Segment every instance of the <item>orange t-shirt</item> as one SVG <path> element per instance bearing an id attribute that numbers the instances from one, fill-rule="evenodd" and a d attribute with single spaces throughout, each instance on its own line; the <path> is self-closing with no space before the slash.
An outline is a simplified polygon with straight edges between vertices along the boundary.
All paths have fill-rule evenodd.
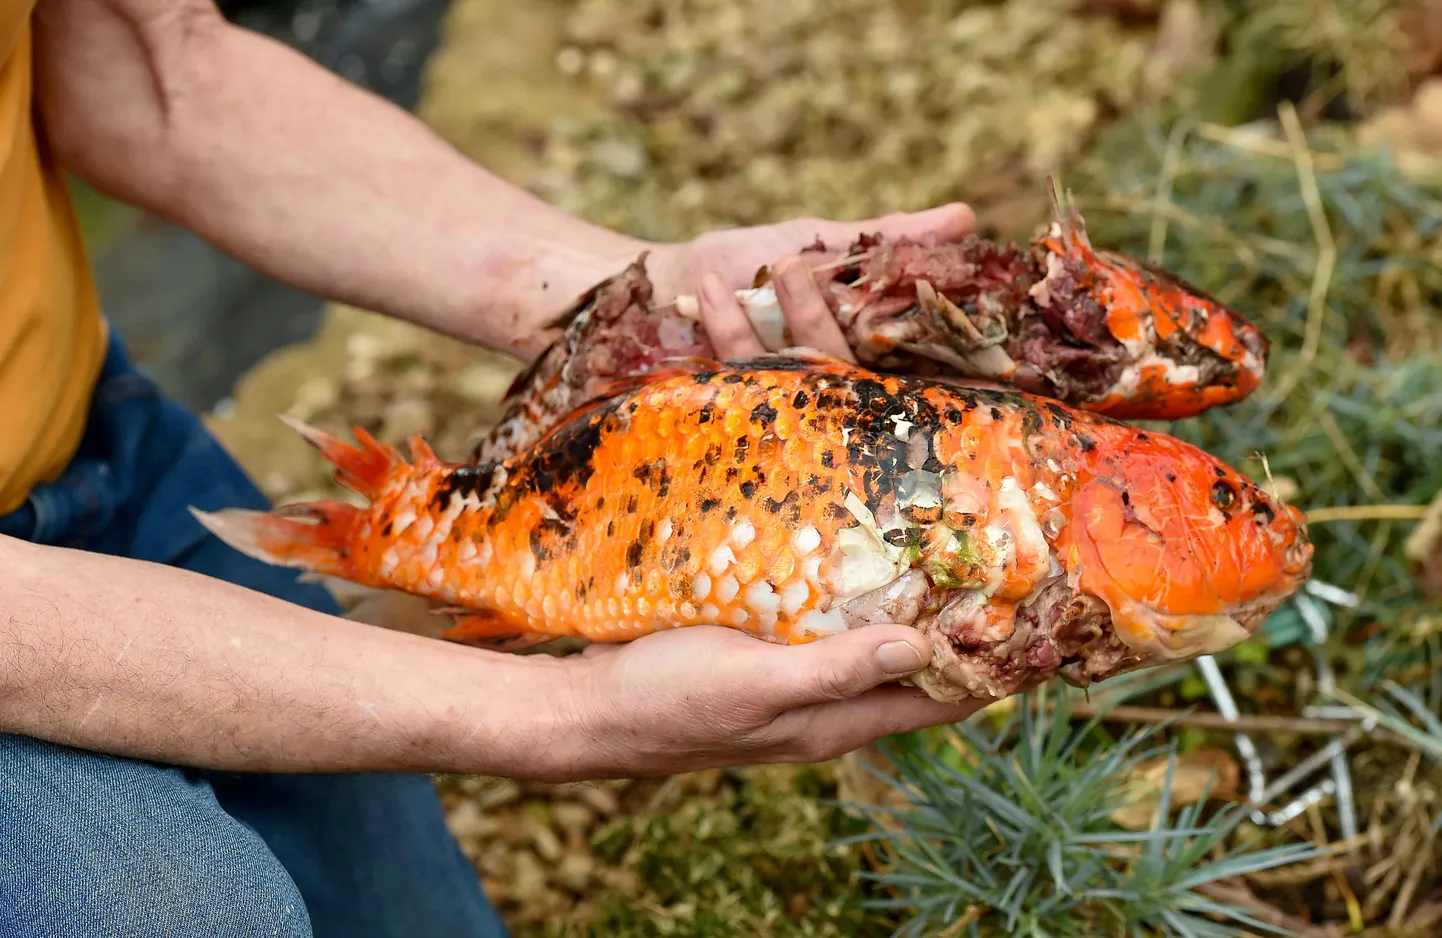
<path id="1" fill-rule="evenodd" d="M 34 0 L 0 0 L 0 514 L 19 507 L 34 484 L 57 478 L 78 447 L 106 346 L 106 329 L 78 223 L 63 174 L 47 152 L 35 120 L 32 30 Z"/>

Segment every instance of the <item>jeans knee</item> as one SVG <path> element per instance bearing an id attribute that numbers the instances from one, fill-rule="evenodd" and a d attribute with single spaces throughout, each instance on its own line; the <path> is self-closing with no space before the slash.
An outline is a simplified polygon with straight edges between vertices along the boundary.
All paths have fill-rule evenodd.
<path id="1" fill-rule="evenodd" d="M 68 749 L 0 734 L 0 837 L 7 845 L 0 853 L 0 933 L 52 938 L 79 936 L 143 938 L 170 936 L 311 938 L 311 924 L 303 899 L 290 875 L 257 834 L 219 808 L 209 785 L 174 769 Z"/>

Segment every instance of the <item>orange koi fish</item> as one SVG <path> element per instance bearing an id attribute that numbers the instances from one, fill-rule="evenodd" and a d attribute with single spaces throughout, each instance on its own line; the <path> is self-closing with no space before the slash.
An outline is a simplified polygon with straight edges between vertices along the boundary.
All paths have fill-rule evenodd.
<path id="1" fill-rule="evenodd" d="M 997 382 L 1122 420 L 1183 418 L 1247 397 L 1262 381 L 1269 352 L 1269 341 L 1243 315 L 1164 271 L 1118 253 L 1093 248 L 1074 206 L 1064 213 L 1052 188 L 1053 221 L 1026 250 L 975 237 L 949 244 L 864 237 L 819 275 L 823 292 L 857 359 L 874 371 Z M 473 451 L 474 462 L 501 460 L 523 449 L 610 382 L 659 367 L 670 357 L 715 357 L 691 296 L 666 306 L 655 305 L 643 257 L 621 274 L 593 288 L 553 325 L 565 331 L 508 389 L 509 411 Z M 753 289 L 738 291 L 738 299 L 765 346 L 774 352 L 792 343 L 773 287 L 762 270 Z"/>
<path id="2" fill-rule="evenodd" d="M 260 513 L 236 510 L 196 514 L 210 530 L 239 550 L 267 562 L 441 601 L 457 619 L 446 638 L 510 650 L 564 636 L 620 643 L 660 629 L 719 623 L 777 643 L 804 643 L 871 622 L 907 623 L 929 636 L 934 662 L 911 681 L 939 700 L 1007 694 L 1057 675 L 1078 687 L 1128 670 L 1225 650 L 1245 638 L 1310 575 L 1312 550 L 1298 513 L 1207 453 L 1178 440 L 1024 393 L 969 389 L 928 379 L 885 375 L 802 350 L 727 364 L 695 360 L 619 382 L 518 455 L 490 464 L 440 462 L 418 434 L 409 441 L 410 461 L 357 428 L 359 447 L 297 423 L 296 428 L 336 466 L 336 479 L 368 499 L 367 508 L 331 499 Z"/>

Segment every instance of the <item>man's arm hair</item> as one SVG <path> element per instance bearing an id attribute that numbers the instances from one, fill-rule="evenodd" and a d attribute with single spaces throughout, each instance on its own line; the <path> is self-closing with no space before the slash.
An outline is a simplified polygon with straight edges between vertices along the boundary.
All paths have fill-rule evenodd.
<path id="1" fill-rule="evenodd" d="M 257 592 L 175 568 L 118 557 L 32 544 L 0 535 L 0 567 L 7 571 L 0 595 L 0 731 L 129 757 L 224 770 L 301 772 L 396 770 L 549 775 L 568 771 L 585 731 L 569 704 L 573 667 L 555 657 L 493 653 L 322 614 Z"/>
<path id="2" fill-rule="evenodd" d="M 580 221 L 481 168 L 404 110 L 322 68 L 286 45 L 226 22 L 211 0 L 40 0 L 36 9 L 37 88 L 42 128 L 63 165 L 102 192 L 187 227 L 220 249 L 295 288 L 405 319 L 475 342 L 528 356 L 540 349 L 539 325 L 595 282 L 617 273 L 645 247 L 644 243 Z"/>

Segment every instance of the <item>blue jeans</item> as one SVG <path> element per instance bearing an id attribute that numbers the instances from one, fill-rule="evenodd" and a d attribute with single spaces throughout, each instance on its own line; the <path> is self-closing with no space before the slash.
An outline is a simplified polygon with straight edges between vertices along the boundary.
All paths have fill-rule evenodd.
<path id="1" fill-rule="evenodd" d="M 478 878 L 447 829 L 435 789 L 427 776 L 408 774 L 279 775 L 212 772 L 124 759 L 0 733 L 0 935 L 147 938 L 151 936 L 256 936 L 503 938 L 506 930 L 480 890 Z M 341 611 L 326 589 L 297 581 L 295 572 L 252 561 L 206 533 L 186 508 L 268 507 L 267 500 L 192 414 L 167 397 L 130 362 L 119 336 L 112 339 L 80 450 L 60 480 L 37 487 L 23 508 L 0 518 L 0 533 L 41 543 L 74 547 L 179 566 L 329 613 Z"/>

